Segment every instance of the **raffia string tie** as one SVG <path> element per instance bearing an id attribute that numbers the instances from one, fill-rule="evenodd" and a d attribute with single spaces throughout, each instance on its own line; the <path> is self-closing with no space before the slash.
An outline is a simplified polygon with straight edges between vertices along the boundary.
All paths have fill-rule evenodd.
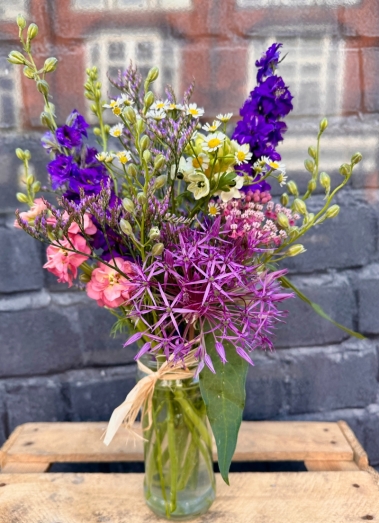
<path id="1" fill-rule="evenodd" d="M 171 357 L 167 360 L 154 372 L 146 366 L 139 360 L 137 360 L 138 368 L 146 374 L 128 394 L 123 403 L 114 410 L 109 421 L 104 437 L 104 443 L 108 446 L 123 423 L 127 429 L 132 430 L 133 425 L 141 408 L 144 416 L 147 412 L 150 428 L 152 421 L 152 411 L 153 407 L 152 400 L 155 387 L 158 380 L 175 380 L 188 379 L 193 377 L 195 372 L 193 368 L 198 362 L 192 351 L 182 360 L 174 363 Z"/>

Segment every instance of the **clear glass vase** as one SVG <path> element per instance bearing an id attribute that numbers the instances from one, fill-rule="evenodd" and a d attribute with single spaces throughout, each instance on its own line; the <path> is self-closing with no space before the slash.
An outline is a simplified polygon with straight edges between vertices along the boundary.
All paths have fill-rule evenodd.
<path id="1" fill-rule="evenodd" d="M 146 413 L 142 421 L 143 428 L 145 465 L 144 492 L 146 503 L 156 515 L 173 520 L 189 520 L 207 511 L 215 499 L 215 479 L 213 470 L 212 447 L 212 436 L 206 415 L 205 405 L 201 396 L 198 380 L 193 378 L 184 380 L 158 380 L 153 396 L 151 424 Z M 153 371 L 157 369 L 157 362 L 145 357 L 140 360 Z M 146 375 L 139 369 L 139 379 Z"/>

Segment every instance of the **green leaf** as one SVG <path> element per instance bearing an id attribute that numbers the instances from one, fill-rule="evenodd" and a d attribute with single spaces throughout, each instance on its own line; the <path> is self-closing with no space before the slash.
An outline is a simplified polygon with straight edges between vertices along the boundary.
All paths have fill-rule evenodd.
<path id="1" fill-rule="evenodd" d="M 238 355 L 233 344 L 227 341 L 223 342 L 228 362 L 223 365 L 215 348 L 214 336 L 210 334 L 205 337 L 207 353 L 211 357 L 216 373 L 215 375 L 205 366 L 200 375 L 200 387 L 202 396 L 206 406 L 208 418 L 216 441 L 220 473 L 225 482 L 229 484 L 228 474 L 231 462 L 236 446 L 239 429 L 241 424 L 246 395 L 245 384 L 249 363 Z"/>
<path id="2" fill-rule="evenodd" d="M 365 337 L 359 333 L 356 332 L 342 325 L 335 321 L 317 304 L 313 302 L 308 298 L 289 280 L 285 276 L 281 276 L 283 277 L 279 278 L 282 283 L 284 287 L 292 289 L 298 297 L 312 307 L 314 311 L 322 317 L 330 322 L 342 330 L 355 337 L 359 339 L 365 339 Z"/>

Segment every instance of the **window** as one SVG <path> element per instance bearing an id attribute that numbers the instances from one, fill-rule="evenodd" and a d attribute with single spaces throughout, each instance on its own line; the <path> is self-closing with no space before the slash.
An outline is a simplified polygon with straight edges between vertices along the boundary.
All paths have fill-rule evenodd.
<path id="1" fill-rule="evenodd" d="M 192 0 L 72 0 L 72 8 L 78 10 L 113 10 L 117 9 L 122 10 L 134 9 L 147 10 L 187 10 L 192 8 Z"/>
<path id="2" fill-rule="evenodd" d="M 130 60 L 137 65 L 140 73 L 144 77 L 152 66 L 157 65 L 161 71 L 157 81 L 153 85 L 154 92 L 164 97 L 164 88 L 167 83 L 171 84 L 177 93 L 179 81 L 178 72 L 179 48 L 177 43 L 163 38 L 159 32 L 155 31 L 144 32 L 138 31 L 130 31 L 126 34 L 121 36 L 117 34 L 106 34 L 98 35 L 87 43 L 87 67 L 95 65 L 99 68 L 99 76 L 103 85 L 103 94 L 109 97 L 116 96 L 119 92 L 108 82 L 107 73 L 112 77 L 117 78 L 119 70 L 123 71 L 128 67 Z"/>
<path id="3" fill-rule="evenodd" d="M 27 0 L 13 0 L 10 2 L 6 2 L 5 0 L 0 2 L 0 20 L 6 20 L 15 21 L 18 14 L 27 15 Z"/>
<path id="4" fill-rule="evenodd" d="M 16 66 L 8 63 L 5 56 L 1 56 L 0 59 L 0 127 L 3 128 L 16 127 L 18 116 L 17 112 L 18 106 L 18 100 L 20 100 L 20 92 L 18 87 Z"/>
<path id="5" fill-rule="evenodd" d="M 289 87 L 296 101 L 292 115 L 297 116 L 311 115 L 316 116 L 339 114 L 341 109 L 344 83 L 344 66 L 345 62 L 344 45 L 342 41 L 336 42 L 327 36 L 321 39 L 289 38 L 277 38 L 273 36 L 264 41 L 255 40 L 249 47 L 249 60 L 248 69 L 249 73 L 248 84 L 248 92 L 255 86 L 255 77 L 256 71 L 255 62 L 272 42 L 279 41 L 283 43 L 283 55 L 286 54 L 284 61 L 280 64 L 279 73 Z"/>
<path id="6" fill-rule="evenodd" d="M 329 7 L 345 6 L 350 7 L 359 4 L 362 0 L 237 0 L 237 6 L 244 8 L 256 8 L 261 9 L 261 8 L 284 7 L 301 7 L 324 6 Z"/>

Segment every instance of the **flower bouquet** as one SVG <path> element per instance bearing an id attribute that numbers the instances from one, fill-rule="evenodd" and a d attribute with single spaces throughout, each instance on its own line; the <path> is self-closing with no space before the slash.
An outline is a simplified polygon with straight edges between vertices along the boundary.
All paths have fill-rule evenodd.
<path id="1" fill-rule="evenodd" d="M 113 414 L 104 437 L 107 445 L 122 424 L 131 429 L 141 409 L 145 451 L 145 499 L 150 508 L 159 515 L 182 520 L 205 512 L 215 498 L 211 427 L 217 448 L 219 470 L 226 483 L 245 403 L 245 381 L 253 349 L 272 349 L 272 331 L 285 315 L 279 304 L 297 294 L 327 319 L 331 319 L 296 289 L 279 262 L 305 252 L 298 240 L 313 227 L 337 216 L 339 208 L 332 199 L 348 182 L 361 155 L 357 153 L 340 167 L 342 183 L 332 190 L 329 174 L 319 171 L 320 141 L 328 122 L 322 119 L 315 146 L 309 146 L 305 167 L 310 176 L 306 194 L 300 194 L 294 181 L 287 181 L 286 170 L 276 149 L 287 129 L 283 119 L 292 109 L 292 94 L 277 72 L 282 44 L 274 43 L 257 62 L 257 84 L 240 111 L 241 118 L 229 138 L 231 113 L 218 115 L 212 122 L 203 123 L 204 110 L 191 101 L 194 88 L 191 84 L 180 101 L 169 85 L 164 98 L 155 96 L 152 87 L 160 71 L 153 67 L 144 80 L 132 64 L 109 82 L 120 91 L 119 97 L 104 101 L 96 67 L 86 69 L 85 96 L 98 123 L 92 130 L 99 147 L 89 145 L 89 123 L 74 109 L 63 126 L 58 127 L 46 77 L 58 66 L 56 58 L 48 58 L 40 68 L 35 64 L 31 45 L 39 30 L 20 16 L 17 20 L 22 51 L 11 51 L 9 62 L 24 65 L 24 75 L 34 81 L 45 102 L 40 122 L 48 128 L 41 141 L 50 158 L 47 168 L 52 187 L 43 187 L 29 170 L 30 151 L 17 149 L 15 154 L 24 163 L 26 190 L 16 196 L 31 209 L 17 213 L 15 225 L 48 246 L 45 268 L 57 276 L 59 282 L 77 286 L 117 317 L 113 332 L 126 331 L 129 337 L 124 345 L 136 344 L 139 382 Z M 325 192 L 325 204 L 316 214 L 308 211 L 307 202 L 319 183 Z M 287 188 L 277 203 L 272 199 L 270 182 Z M 52 203 L 51 193 L 57 194 L 56 203 Z M 359 335 L 340 325 L 352 335 Z"/>

